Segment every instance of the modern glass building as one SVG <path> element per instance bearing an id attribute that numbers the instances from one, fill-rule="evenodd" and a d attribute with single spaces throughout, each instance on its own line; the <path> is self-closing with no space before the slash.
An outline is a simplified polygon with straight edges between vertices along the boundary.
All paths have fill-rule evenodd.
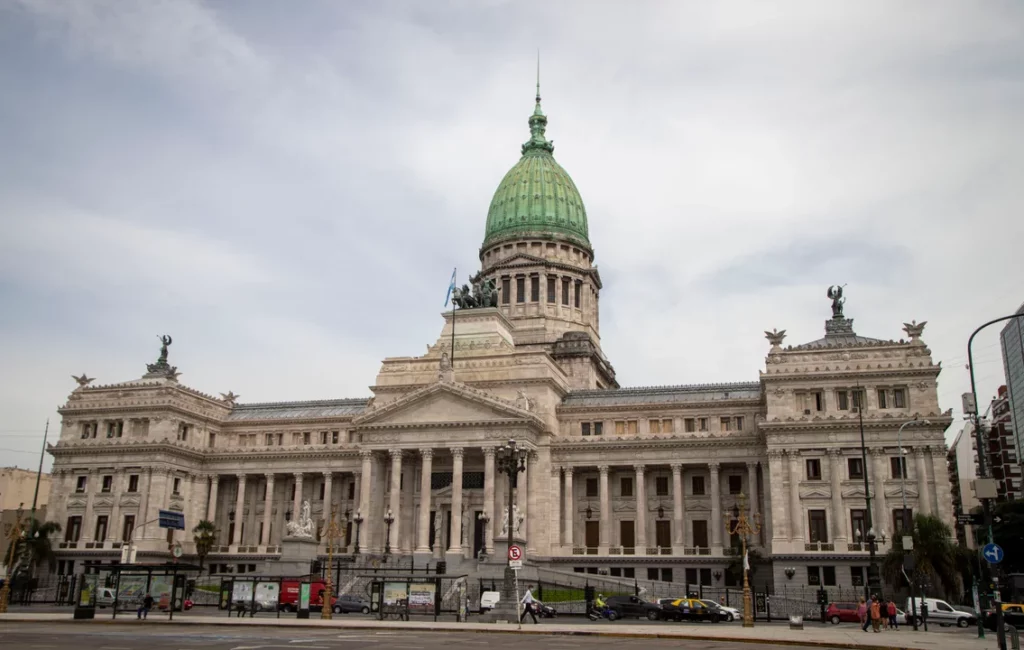
<path id="1" fill-rule="evenodd" d="M 1017 449 L 1024 449 L 1024 319 L 1019 318 L 1010 320 L 1001 332 L 1001 343 L 1007 387 L 1008 387 L 1012 418 L 1012 423 Z M 1024 315 L 1024 303 L 1015 313 Z"/>

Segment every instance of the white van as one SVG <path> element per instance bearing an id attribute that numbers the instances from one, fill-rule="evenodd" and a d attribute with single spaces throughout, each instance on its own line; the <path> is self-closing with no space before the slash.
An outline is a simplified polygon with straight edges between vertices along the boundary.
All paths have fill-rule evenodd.
<path id="1" fill-rule="evenodd" d="M 115 591 L 113 588 L 102 587 L 98 587 L 96 595 L 96 605 L 100 608 L 112 607 L 114 605 Z"/>
<path id="2" fill-rule="evenodd" d="M 481 594 L 480 602 L 479 613 L 483 614 L 492 609 L 500 600 L 500 592 L 496 591 L 486 591 Z"/>
<path id="3" fill-rule="evenodd" d="M 927 618 L 930 623 L 946 626 L 954 625 L 964 628 L 977 623 L 977 618 L 970 613 L 958 610 L 953 607 L 944 600 L 932 598 L 907 598 L 906 617 L 912 616 L 915 610 L 919 621 L 922 620 L 922 603 L 927 606 Z"/>

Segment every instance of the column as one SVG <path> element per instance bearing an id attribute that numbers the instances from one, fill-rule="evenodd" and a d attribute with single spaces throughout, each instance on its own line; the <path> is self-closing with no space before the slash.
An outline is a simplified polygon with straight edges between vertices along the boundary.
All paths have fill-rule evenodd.
<path id="1" fill-rule="evenodd" d="M 918 496 L 918 508 L 917 512 L 924 514 L 929 514 L 932 512 L 931 501 L 931 495 L 928 484 L 928 480 L 926 464 L 926 449 L 922 447 L 914 447 L 915 465 L 915 472 L 917 476 Z"/>
<path id="2" fill-rule="evenodd" d="M 529 540 L 527 524 L 528 512 L 529 474 L 533 472 L 532 463 L 533 459 L 528 452 L 524 463 L 525 467 L 524 471 L 519 473 L 517 477 L 516 487 L 515 504 L 518 509 L 519 515 L 524 517 L 523 522 L 520 526 L 518 532 L 519 533 L 514 536 Z"/>
<path id="3" fill-rule="evenodd" d="M 389 509 L 390 509 L 394 518 L 394 521 L 390 528 L 390 535 L 388 539 L 389 544 L 392 551 L 398 551 L 399 547 L 398 543 L 400 530 L 401 514 L 401 478 L 403 450 L 399 449 L 393 449 L 389 451 L 391 459 L 391 477 Z"/>
<path id="4" fill-rule="evenodd" d="M 144 481 L 145 487 L 142 496 L 142 501 L 136 523 L 136 530 L 143 525 L 144 522 L 151 520 L 149 508 L 152 500 L 151 494 L 154 487 L 153 474 L 153 468 L 145 467 L 139 481 Z M 146 538 L 146 530 L 144 527 L 142 536 L 138 536 L 133 531 L 133 538 L 137 540 Z"/>
<path id="5" fill-rule="evenodd" d="M 599 480 L 600 509 L 600 529 L 599 554 L 607 555 L 611 539 L 611 514 L 609 482 L 609 465 L 599 465 L 600 481 Z"/>
<path id="6" fill-rule="evenodd" d="M 209 477 L 210 488 L 209 486 L 209 498 L 207 506 L 206 519 L 215 523 L 217 511 L 217 506 L 219 483 L 220 478 L 218 474 L 211 474 Z"/>
<path id="7" fill-rule="evenodd" d="M 673 478 L 673 545 L 679 548 L 673 554 L 682 554 L 681 548 L 685 546 L 685 530 L 684 497 L 682 478 L 682 465 L 678 463 L 673 463 L 671 467 Z"/>
<path id="8" fill-rule="evenodd" d="M 121 493 L 123 489 L 123 482 L 124 472 L 122 468 L 119 468 L 114 471 L 112 486 L 112 508 L 110 518 L 108 523 L 107 538 L 110 541 L 120 541 L 121 526 L 119 522 L 120 518 L 120 505 Z"/>
<path id="9" fill-rule="evenodd" d="M 573 476 L 573 466 L 565 466 L 564 471 L 564 536 L 563 543 L 569 550 L 570 555 L 574 546 L 574 531 L 573 531 L 575 516 Z"/>
<path id="10" fill-rule="evenodd" d="M 463 484 L 463 462 L 464 450 L 460 448 L 451 448 L 453 460 L 453 478 L 451 498 L 451 530 L 450 543 L 448 552 L 462 554 L 462 520 L 463 496 L 462 492 Z"/>
<path id="11" fill-rule="evenodd" d="M 557 548 L 563 544 L 562 521 L 563 501 L 561 477 L 561 467 L 557 465 L 551 465 L 551 480 L 549 497 L 550 511 L 550 524 L 552 533 L 549 535 L 550 545 L 549 555 L 557 555 Z"/>
<path id="12" fill-rule="evenodd" d="M 875 507 L 872 522 L 876 535 L 880 536 L 882 532 L 888 530 L 888 520 L 884 486 L 886 467 L 886 456 L 884 448 L 872 448 L 871 452 L 874 468 L 873 502 Z"/>
<path id="13" fill-rule="evenodd" d="M 235 514 L 235 523 L 233 539 L 231 543 L 237 546 L 241 544 L 242 535 L 244 500 L 246 484 L 246 475 L 240 473 L 237 477 L 238 483 L 238 487 L 236 499 Z"/>
<path id="14" fill-rule="evenodd" d="M 711 541 L 712 547 L 712 554 L 719 555 L 723 553 L 722 535 L 724 527 L 724 522 L 721 509 L 720 488 L 720 473 L 719 475 L 720 464 L 715 461 L 709 464 L 711 495 L 710 493 L 711 505 L 711 523 L 712 537 Z"/>
<path id="15" fill-rule="evenodd" d="M 360 527 L 358 544 L 360 553 L 367 553 L 369 537 L 370 499 L 372 487 L 372 470 L 373 452 L 368 450 L 362 450 L 360 454 L 362 462 L 359 501 L 359 512 L 364 519 L 363 523 Z"/>
<path id="16" fill-rule="evenodd" d="M 799 489 L 802 473 L 800 452 L 795 450 L 788 451 L 789 457 L 790 508 L 789 506 L 790 538 L 794 552 L 803 552 L 804 537 L 803 532 L 803 514 L 800 499 Z"/>
<path id="17" fill-rule="evenodd" d="M 768 476 L 765 483 L 771 488 L 766 491 L 766 497 L 770 505 L 772 544 L 772 552 L 776 554 L 782 552 L 784 542 L 788 539 L 786 500 L 784 496 L 784 454 L 782 450 L 776 449 L 771 449 L 767 452 L 769 464 Z"/>
<path id="18" fill-rule="evenodd" d="M 266 488 L 266 492 L 264 501 L 263 524 L 263 528 L 260 543 L 265 547 L 270 544 L 271 517 L 273 508 L 273 501 L 275 485 L 275 475 L 272 473 L 265 474 Z"/>
<path id="19" fill-rule="evenodd" d="M 324 482 L 324 497 L 322 507 L 322 518 L 325 523 L 325 526 L 328 525 L 331 519 L 332 505 L 333 479 L 333 472 L 329 471 L 323 472 Z"/>
<path id="20" fill-rule="evenodd" d="M 419 513 L 418 536 L 415 553 L 429 554 L 431 550 L 429 544 L 431 501 L 431 490 L 432 460 L 433 450 L 429 448 L 420 449 L 421 459 L 420 509 Z"/>
<path id="21" fill-rule="evenodd" d="M 496 515 L 494 509 L 495 481 L 495 449 L 492 447 L 483 447 L 485 463 L 484 511 L 489 518 L 489 522 L 486 526 L 486 532 L 485 536 L 486 544 L 486 553 L 489 557 L 493 555 L 494 533 L 496 526 L 501 524 L 495 520 Z"/>
<path id="22" fill-rule="evenodd" d="M 89 469 L 86 474 L 87 478 L 86 483 L 86 508 L 82 523 L 81 535 L 80 539 L 84 542 L 91 542 L 95 533 L 94 510 L 94 504 L 95 484 L 98 479 L 95 469 Z"/>
<path id="23" fill-rule="evenodd" d="M 645 466 L 641 464 L 634 465 L 635 475 L 636 521 L 635 523 L 636 533 L 636 555 L 646 554 L 647 543 L 646 534 L 646 518 L 647 504 L 645 486 Z"/>
<path id="24" fill-rule="evenodd" d="M 840 449 L 832 448 L 827 451 L 830 459 L 831 499 L 832 517 L 832 540 L 836 545 L 836 550 L 841 552 L 845 548 L 840 546 L 848 541 L 845 527 L 846 517 L 843 502 L 841 487 L 843 455 Z"/>
<path id="25" fill-rule="evenodd" d="M 758 462 L 747 462 L 748 478 L 749 515 L 751 521 L 755 521 L 759 512 L 760 507 L 757 480 L 757 472 Z"/>
<path id="26" fill-rule="evenodd" d="M 303 473 L 294 473 L 294 491 L 292 511 L 292 521 L 298 521 L 300 514 L 302 505 L 303 485 Z"/>
<path id="27" fill-rule="evenodd" d="M 952 529 L 954 529 L 951 487 L 948 475 L 946 453 L 944 446 L 940 444 L 931 447 L 933 474 L 933 484 L 934 490 L 932 502 L 934 514 L 939 517 Z"/>
<path id="28" fill-rule="evenodd" d="M 526 530 L 527 552 L 532 553 L 542 546 L 546 545 L 550 537 L 538 520 L 541 514 L 541 510 L 538 506 L 538 498 L 541 493 L 540 483 L 542 476 L 540 458 L 537 451 L 531 451 L 529 461 L 531 465 L 529 471 L 527 488 L 527 497 Z"/>
<path id="29" fill-rule="evenodd" d="M 183 484 L 183 513 L 186 529 L 182 531 L 175 531 L 175 537 L 181 536 L 181 542 L 188 542 L 192 541 L 192 536 L 189 532 L 191 528 L 195 526 L 193 519 L 194 506 L 193 501 L 195 494 L 195 481 L 196 475 L 190 472 L 185 475 L 182 480 Z"/>

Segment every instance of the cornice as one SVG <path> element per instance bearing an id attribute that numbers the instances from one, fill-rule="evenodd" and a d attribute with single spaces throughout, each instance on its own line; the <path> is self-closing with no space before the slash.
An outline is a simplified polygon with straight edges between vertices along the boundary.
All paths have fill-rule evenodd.
<path id="1" fill-rule="evenodd" d="M 556 414 L 561 415 L 595 413 L 622 411 L 644 410 L 648 411 L 657 410 L 670 410 L 724 407 L 730 408 L 738 406 L 751 407 L 758 407 L 764 404 L 763 399 L 737 399 L 728 398 L 719 400 L 667 402 L 650 402 L 631 404 L 583 406 L 568 406 L 560 405 L 556 407 Z"/>
<path id="2" fill-rule="evenodd" d="M 856 428 L 861 424 L 859 418 L 850 416 L 839 418 L 830 415 L 826 417 L 804 418 L 795 418 L 764 420 L 758 421 L 758 429 L 766 433 L 777 433 L 782 431 L 833 430 Z M 892 429 L 915 415 L 929 419 L 932 423 L 934 429 L 945 430 L 953 420 L 952 415 L 948 412 L 944 414 L 937 414 L 933 413 L 890 416 L 879 418 L 863 419 L 863 425 L 865 429 Z"/>
<path id="3" fill-rule="evenodd" d="M 66 442 L 55 445 L 48 445 L 47 451 L 56 459 L 74 457 L 90 457 L 113 454 L 126 454 L 137 455 L 141 454 L 168 453 L 172 456 L 195 461 L 201 461 L 209 456 L 205 453 L 201 452 L 196 448 L 183 447 L 164 442 L 147 442 L 139 441 L 104 444 L 86 444 L 80 445 Z"/>
<path id="4" fill-rule="evenodd" d="M 759 372 L 762 382 L 789 381 L 802 381 L 826 379 L 832 379 L 843 380 L 853 376 L 863 378 L 891 377 L 895 375 L 904 376 L 926 376 L 937 377 L 941 372 L 942 368 L 938 366 L 899 366 L 888 368 L 850 369 L 816 370 L 796 369 L 792 372 Z"/>
<path id="5" fill-rule="evenodd" d="M 685 450 L 699 448 L 722 447 L 732 448 L 749 447 L 764 448 L 764 443 L 756 436 L 730 436 L 684 437 L 673 435 L 654 437 L 618 437 L 601 440 L 578 440 L 562 442 L 556 439 L 551 442 L 551 453 L 572 452 L 605 451 L 654 449 L 658 450 L 673 449 Z"/>

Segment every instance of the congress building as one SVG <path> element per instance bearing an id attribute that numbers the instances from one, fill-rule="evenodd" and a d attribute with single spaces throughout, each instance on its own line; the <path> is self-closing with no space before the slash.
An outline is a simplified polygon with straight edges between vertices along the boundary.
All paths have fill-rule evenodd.
<path id="1" fill-rule="evenodd" d="M 825 330 L 818 340 L 788 346 L 784 330 L 767 332 L 765 364 L 749 382 L 622 388 L 600 341 L 600 280 L 583 201 L 571 178 L 555 160 L 538 96 L 521 157 L 500 182 L 490 205 L 474 284 L 456 292 L 458 308 L 444 314 L 438 337 L 422 356 L 385 358 L 366 397 L 294 402 L 242 403 L 233 393 L 210 395 L 180 383 L 170 336 L 140 379 L 103 384 L 82 376 L 62 407 L 60 439 L 49 448 L 54 460 L 49 517 L 64 527 L 56 550 L 62 572 L 119 560 L 122 546 L 134 538 L 139 562 L 164 562 L 175 548 L 187 560 L 195 555 L 191 527 L 204 518 L 215 523 L 219 538 L 206 562 L 218 573 L 266 572 L 280 558 L 282 541 L 308 501 L 321 555 L 327 556 L 326 527 L 332 512 L 342 531 L 331 543 L 341 555 L 421 563 L 445 560 L 450 570 L 472 575 L 504 562 L 508 480 L 499 472 L 500 447 L 512 439 L 527 452 L 515 496 L 514 536 L 524 540 L 527 564 L 549 570 L 722 586 L 739 544 L 729 525 L 742 515 L 761 526 L 748 540 L 767 568 L 757 572 L 758 584 L 861 586 L 867 579 L 869 521 L 880 554 L 887 552 L 910 514 L 933 513 L 951 523 L 952 509 L 943 433 L 952 419 L 938 404 L 936 382 L 940 371 L 922 337 L 924 323 L 903 324 L 904 340 L 882 340 L 857 334 L 838 287 L 806 299 L 821 302 Z M 160 509 L 183 512 L 188 530 L 175 532 L 173 546 L 154 521 Z M 900 426 L 916 417 L 919 422 L 902 430 L 902 452 L 896 441 Z"/>

